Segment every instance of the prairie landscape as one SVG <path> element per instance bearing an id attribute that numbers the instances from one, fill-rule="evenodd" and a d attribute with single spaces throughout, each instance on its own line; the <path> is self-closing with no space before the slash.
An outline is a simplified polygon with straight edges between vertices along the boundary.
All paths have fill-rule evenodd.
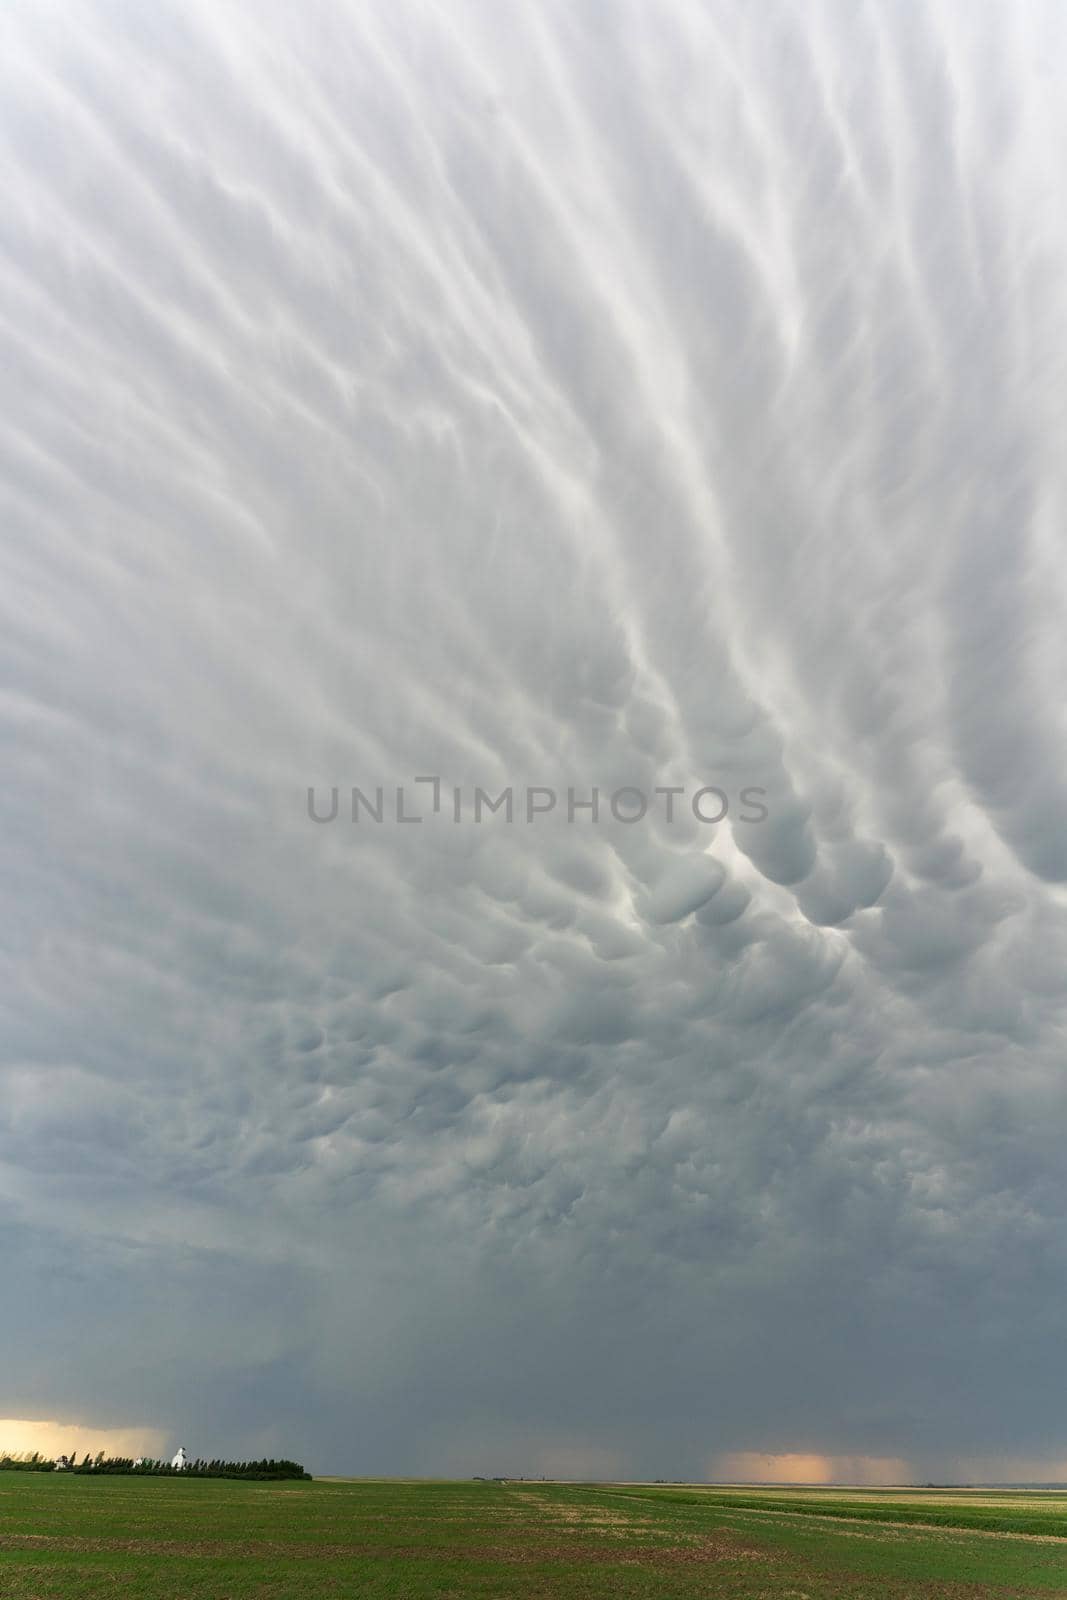
<path id="1" fill-rule="evenodd" d="M 291 1600 L 310 1595 L 397 1600 L 510 1599 L 608 1600 L 612 1597 L 745 1600 L 998 1600 L 1024 1596 L 1067 1597 L 1067 1492 L 798 1490 L 646 1485 L 320 1479 L 276 1484 L 10 1474 L 0 1488 L 0 1591 L 7 1600 L 75 1600 L 127 1595 L 159 1600 Z"/>
<path id="2" fill-rule="evenodd" d="M 0 0 L 0 741 L 0 1285 L 0 1600 L 376 1600 L 1067 1596 L 1067 1163 L 1067 206 L 1067 0 Z M 286 1455 L 336 1477 L 266 1483 L 248 1475 Z M 827 1486 L 1062 1483 L 1061 1492 Z"/>

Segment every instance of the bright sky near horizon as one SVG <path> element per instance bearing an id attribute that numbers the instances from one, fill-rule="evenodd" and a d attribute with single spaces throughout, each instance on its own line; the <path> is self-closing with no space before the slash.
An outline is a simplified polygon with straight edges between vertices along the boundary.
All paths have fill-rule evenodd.
<path id="1" fill-rule="evenodd" d="M 133 1456 L 161 1457 L 166 1442 L 161 1431 L 148 1429 L 104 1428 L 45 1420 L 28 1421 L 20 1419 L 0 1418 L 0 1452 L 21 1455 L 36 1452 L 46 1457 L 96 1455 L 102 1451 L 109 1457 Z"/>
<path id="2" fill-rule="evenodd" d="M 1067 10 L 1053 1 L 855 0 L 455 0 L 9 0 L 0 11 L 0 495 L 0 701 L 6 768 L 0 803 L 0 1261 L 5 1303 L 0 1405 L 38 1435 L 236 1456 L 283 1453 L 318 1471 L 891 1479 L 1051 1477 L 1065 1470 L 1067 956 L 1064 564 Z M 476 786 L 516 808 L 473 818 Z M 353 785 L 383 809 L 351 821 Z"/>

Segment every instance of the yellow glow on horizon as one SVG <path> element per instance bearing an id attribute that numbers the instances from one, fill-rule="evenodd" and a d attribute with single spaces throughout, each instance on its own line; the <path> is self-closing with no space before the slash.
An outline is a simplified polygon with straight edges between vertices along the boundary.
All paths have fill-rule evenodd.
<path id="1" fill-rule="evenodd" d="M 88 1452 L 94 1455 L 102 1450 L 107 1456 L 159 1456 L 165 1441 L 163 1430 L 147 1427 L 97 1428 L 80 1424 L 69 1424 L 54 1420 L 0 1419 L 0 1453 L 22 1454 L 36 1451 L 50 1458 L 73 1451 L 80 1457 Z"/>
<path id="2" fill-rule="evenodd" d="M 906 1483 L 911 1475 L 908 1463 L 900 1458 L 825 1455 L 816 1453 L 770 1453 L 747 1451 L 726 1454 L 713 1460 L 710 1478 L 731 1482 L 826 1485 L 835 1483 L 877 1486 Z"/>
<path id="3" fill-rule="evenodd" d="M 781 1454 L 766 1454 L 758 1452 L 736 1452 L 722 1458 L 720 1471 L 722 1476 L 744 1482 L 765 1482 L 822 1484 L 833 1482 L 829 1457 L 816 1454 L 787 1453 Z"/>

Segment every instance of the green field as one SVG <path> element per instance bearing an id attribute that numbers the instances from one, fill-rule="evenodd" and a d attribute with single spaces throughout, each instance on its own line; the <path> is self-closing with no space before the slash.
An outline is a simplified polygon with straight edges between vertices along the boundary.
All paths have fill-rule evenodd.
<path id="1" fill-rule="evenodd" d="M 67 1600 L 118 1595 L 163 1600 L 323 1597 L 486 1597 L 572 1597 L 577 1600 L 725 1597 L 736 1600 L 905 1600 L 1024 1596 L 1067 1597 L 1067 1493 L 798 1491 L 644 1486 L 324 1480 L 282 1483 L 49 1475 L 0 1473 L 0 1595 L 6 1600 Z"/>

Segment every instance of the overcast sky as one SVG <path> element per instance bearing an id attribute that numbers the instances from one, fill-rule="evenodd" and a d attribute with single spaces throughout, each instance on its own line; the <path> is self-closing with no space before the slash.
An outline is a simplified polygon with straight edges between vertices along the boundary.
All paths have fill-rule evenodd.
<path id="1" fill-rule="evenodd" d="M 151 0 L 6 0 L 0 12 L 3 720 L 0 1173 L 3 1315 L 1 1414 L 206 1454 L 287 1453 L 324 1472 L 1066 1477 L 1067 895 L 1064 571 L 1067 13 L 1055 0 L 760 0 Z M 473 788 L 514 789 L 515 812 L 472 818 Z M 698 821 L 691 797 L 721 788 L 728 816 Z M 741 818 L 742 788 L 763 790 L 764 820 Z M 381 823 L 348 799 L 384 787 Z M 528 789 L 561 797 L 526 822 Z"/>

